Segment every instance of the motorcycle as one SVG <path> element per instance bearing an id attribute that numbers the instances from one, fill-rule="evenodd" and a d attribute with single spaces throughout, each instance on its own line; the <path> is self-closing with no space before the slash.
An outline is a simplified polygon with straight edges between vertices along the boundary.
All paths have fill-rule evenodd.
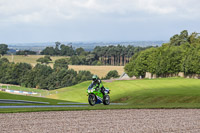
<path id="1" fill-rule="evenodd" d="M 104 94 L 103 96 L 103 92 L 102 94 L 101 89 L 94 87 L 96 86 L 92 84 L 88 87 L 87 91 L 88 95 L 88 101 L 91 106 L 94 106 L 95 104 L 99 104 L 103 103 L 105 105 L 109 105 L 110 103 L 110 96 L 107 94 L 110 94 L 110 92 L 109 88 L 105 88 L 104 91 L 105 96 Z"/>

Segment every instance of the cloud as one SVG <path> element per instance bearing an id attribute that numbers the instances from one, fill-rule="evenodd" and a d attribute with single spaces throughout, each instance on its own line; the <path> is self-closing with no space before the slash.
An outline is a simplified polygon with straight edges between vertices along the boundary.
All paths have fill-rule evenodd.
<path id="1" fill-rule="evenodd" d="M 199 11 L 200 1 L 196 0 L 175 0 L 177 1 L 171 0 L 0 0 L 0 22 L 11 22 L 16 23 L 23 22 L 27 23 L 42 22 L 46 23 L 48 22 L 52 22 L 64 20 L 83 19 L 88 19 L 99 16 L 103 17 L 107 15 L 114 18 L 115 16 L 122 17 L 126 16 L 128 18 L 133 16 L 134 14 L 141 13 L 145 16 L 146 15 L 150 15 L 154 16 L 155 15 L 160 16 L 165 15 L 169 15 L 186 18 L 199 17 Z"/>

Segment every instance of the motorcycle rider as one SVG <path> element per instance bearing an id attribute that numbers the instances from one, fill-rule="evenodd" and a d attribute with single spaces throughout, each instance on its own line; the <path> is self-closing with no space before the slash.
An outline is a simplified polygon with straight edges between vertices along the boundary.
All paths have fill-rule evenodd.
<path id="1" fill-rule="evenodd" d="M 97 75 L 93 75 L 92 78 L 93 82 L 92 80 L 92 84 L 96 86 L 95 88 L 97 88 L 101 89 L 101 93 L 104 95 L 105 95 L 105 91 L 104 93 L 105 89 L 101 81 L 98 77 Z"/>

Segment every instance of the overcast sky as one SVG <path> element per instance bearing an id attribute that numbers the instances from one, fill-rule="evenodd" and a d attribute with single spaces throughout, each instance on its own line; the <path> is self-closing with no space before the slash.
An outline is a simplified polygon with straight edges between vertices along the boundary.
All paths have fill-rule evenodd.
<path id="1" fill-rule="evenodd" d="M 0 43 L 15 43 L 36 42 L 75 41 L 128 41 L 151 40 L 168 40 L 173 35 L 180 32 L 185 29 L 189 31 L 189 33 L 194 32 L 200 32 L 200 0 L 0 0 Z"/>

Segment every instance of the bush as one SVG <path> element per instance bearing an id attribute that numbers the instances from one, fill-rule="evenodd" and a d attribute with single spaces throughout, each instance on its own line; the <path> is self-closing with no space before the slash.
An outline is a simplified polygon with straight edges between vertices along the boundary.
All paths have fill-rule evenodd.
<path id="1" fill-rule="evenodd" d="M 9 60 L 7 58 L 3 57 L 4 58 L 0 58 L 0 61 L 5 62 L 7 62 L 8 64 Z"/>
<path id="2" fill-rule="evenodd" d="M 43 64 L 47 64 L 51 62 L 52 60 L 49 55 L 45 55 L 45 56 L 38 59 L 35 61 L 42 63 Z"/>
<path id="3" fill-rule="evenodd" d="M 113 70 L 109 71 L 104 79 L 117 78 L 119 77 L 119 75 L 117 71 L 118 70 Z"/>

